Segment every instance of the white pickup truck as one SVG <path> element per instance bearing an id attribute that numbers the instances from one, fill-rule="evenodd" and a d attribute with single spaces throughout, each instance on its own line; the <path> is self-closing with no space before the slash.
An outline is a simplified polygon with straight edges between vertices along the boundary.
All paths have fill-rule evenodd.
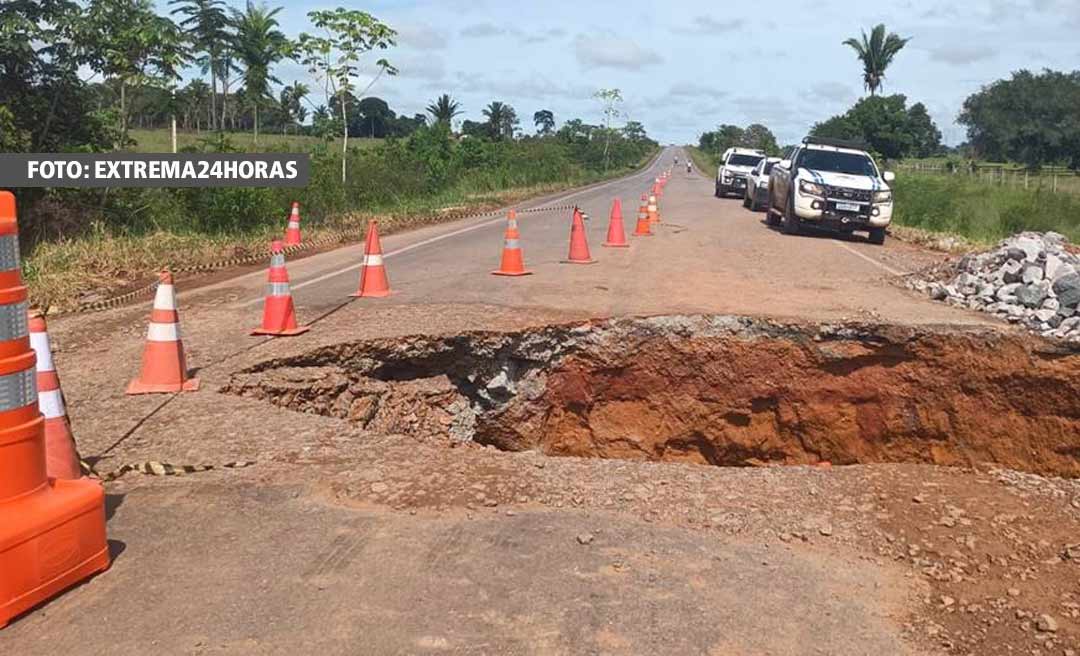
<path id="1" fill-rule="evenodd" d="M 844 232 L 866 231 L 870 242 L 883 245 L 893 210 L 892 191 L 888 184 L 896 178 L 892 172 L 881 173 L 864 145 L 840 140 L 812 137 L 807 137 L 788 158 L 775 165 L 770 174 L 767 199 L 767 220 L 770 225 L 779 225 L 785 234 L 798 234 L 804 225 Z"/>
<path id="2" fill-rule="evenodd" d="M 759 150 L 736 147 L 726 149 L 721 159 L 717 172 L 715 188 L 715 197 L 722 198 L 730 194 L 743 197 L 747 188 L 747 180 L 752 170 L 761 160 L 765 159 L 765 153 Z"/>

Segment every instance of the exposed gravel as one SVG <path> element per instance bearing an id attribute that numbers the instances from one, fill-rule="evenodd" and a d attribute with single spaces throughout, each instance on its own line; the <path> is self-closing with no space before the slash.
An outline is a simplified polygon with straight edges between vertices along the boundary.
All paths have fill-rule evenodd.
<path id="1" fill-rule="evenodd" d="M 1071 252 L 1064 236 L 1053 232 L 1041 233 L 1025 232 L 1002 241 L 995 249 L 966 255 L 957 260 L 910 277 L 907 284 L 912 288 L 926 293 L 933 299 L 955 306 L 988 312 L 1008 321 L 1022 325 L 1044 336 L 1080 342 L 1080 257 Z"/>

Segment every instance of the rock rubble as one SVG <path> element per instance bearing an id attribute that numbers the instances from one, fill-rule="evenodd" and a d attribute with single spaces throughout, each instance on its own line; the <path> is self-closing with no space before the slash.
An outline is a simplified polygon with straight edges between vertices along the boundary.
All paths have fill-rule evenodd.
<path id="1" fill-rule="evenodd" d="M 951 305 L 987 312 L 1013 323 L 1020 324 L 1044 336 L 1080 342 L 1080 258 L 1068 250 L 1065 236 L 1054 232 L 1040 233 L 1024 232 L 1002 241 L 995 249 L 966 255 L 944 267 L 909 279 L 909 287 L 928 294 L 931 298 Z"/>

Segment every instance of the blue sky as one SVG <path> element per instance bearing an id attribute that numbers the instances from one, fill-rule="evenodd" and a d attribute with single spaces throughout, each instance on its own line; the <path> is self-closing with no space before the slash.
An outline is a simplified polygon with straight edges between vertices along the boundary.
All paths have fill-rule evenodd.
<path id="1" fill-rule="evenodd" d="M 1019 68 L 1076 70 L 1080 63 L 1080 0 L 894 0 L 887 2 L 856 2 L 849 0 L 776 0 L 757 2 L 607 0 L 527 2 L 483 0 L 384 0 L 344 6 L 368 11 L 400 31 L 398 46 L 382 54 L 402 71 L 398 77 L 380 79 L 368 94 L 385 98 L 396 112 L 413 115 L 439 94 L 449 93 L 463 104 L 466 119 L 481 120 L 480 110 L 493 99 L 514 105 L 525 128 L 531 131 L 533 111 L 551 108 L 559 122 L 575 117 L 601 123 L 600 105 L 590 95 L 601 86 L 621 88 L 625 116 L 643 122 L 651 135 L 665 142 L 686 143 L 719 124 L 761 122 L 771 127 L 783 144 L 799 140 L 813 123 L 844 110 L 862 94 L 861 66 L 843 40 L 882 21 L 893 31 L 913 38 L 886 74 L 885 93 L 902 93 L 927 105 L 949 144 L 964 140 L 964 132 L 954 121 L 965 96 Z M 337 6 L 334 1 L 305 0 L 283 3 L 282 27 L 292 38 L 309 28 L 306 11 Z M 301 66 L 286 62 L 276 72 L 283 81 L 309 78 Z"/>

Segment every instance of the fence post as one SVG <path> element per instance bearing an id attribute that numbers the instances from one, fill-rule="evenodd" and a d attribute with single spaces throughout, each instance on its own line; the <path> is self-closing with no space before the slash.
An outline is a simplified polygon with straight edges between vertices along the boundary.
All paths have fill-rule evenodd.
<path id="1" fill-rule="evenodd" d="M 1053 174 L 1052 189 L 1053 193 L 1057 193 L 1057 174 L 1055 173 Z"/>

